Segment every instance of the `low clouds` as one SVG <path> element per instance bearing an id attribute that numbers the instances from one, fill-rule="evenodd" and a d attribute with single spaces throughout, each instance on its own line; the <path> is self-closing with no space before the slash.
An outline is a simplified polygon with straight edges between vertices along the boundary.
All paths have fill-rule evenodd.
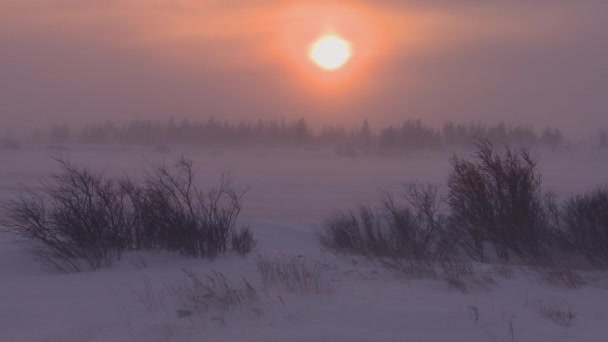
<path id="1" fill-rule="evenodd" d="M 0 116 L 1 124 L 16 127 L 61 120 L 82 123 L 109 119 L 154 118 L 205 118 L 211 115 L 227 119 L 288 118 L 303 116 L 317 122 L 359 121 L 365 118 L 380 122 L 393 122 L 418 117 L 428 122 L 481 120 L 491 122 L 502 120 L 539 126 L 560 126 L 575 134 L 586 133 L 600 125 L 608 125 L 607 71 L 608 45 L 603 33 L 608 32 L 608 5 L 598 1 L 542 1 L 533 3 L 484 2 L 420 1 L 352 1 L 358 8 L 375 20 L 377 38 L 387 43 L 379 47 L 369 68 L 340 95 L 315 90 L 286 65 L 276 41 L 289 18 L 280 11 L 298 1 L 247 1 L 245 6 L 239 1 L 150 1 L 2 0 L 0 7 Z"/>

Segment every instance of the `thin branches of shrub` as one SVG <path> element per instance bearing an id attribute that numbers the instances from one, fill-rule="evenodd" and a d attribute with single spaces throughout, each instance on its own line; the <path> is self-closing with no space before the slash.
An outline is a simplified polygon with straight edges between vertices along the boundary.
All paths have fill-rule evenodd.
<path id="1" fill-rule="evenodd" d="M 238 191 L 233 188 L 229 177 L 222 177 L 219 187 L 204 192 L 194 184 L 195 172 L 191 161 L 180 158 L 173 168 L 155 164 L 141 185 L 130 179 L 114 179 L 85 167 L 76 166 L 64 158 L 57 158 L 61 171 L 42 182 L 40 190 L 25 188 L 15 198 L 2 203 L 4 211 L 2 226 L 28 244 L 40 261 L 61 271 L 76 272 L 85 269 L 94 270 L 109 266 L 126 250 L 168 250 L 194 257 L 213 258 L 233 250 L 240 254 L 247 254 L 256 245 L 249 227 L 239 228 L 237 223 L 244 191 Z"/>
<path id="2" fill-rule="evenodd" d="M 484 262 L 492 261 L 496 258 L 502 262 L 510 262 L 514 256 L 519 260 L 534 265 L 557 265 L 561 259 L 576 260 L 578 256 L 584 256 L 595 268 L 608 266 L 608 187 L 601 187 L 591 192 L 573 197 L 561 203 L 553 193 L 543 191 L 536 160 L 527 149 L 497 148 L 488 140 L 478 140 L 473 161 L 456 156 L 451 159 L 452 169 L 448 176 L 446 197 L 442 200 L 435 186 L 411 186 L 406 189 L 405 202 L 398 202 L 390 193 L 385 196 L 380 207 L 362 206 L 354 210 L 336 212 L 324 221 L 317 235 L 321 245 L 335 252 L 378 258 L 387 266 L 400 268 L 411 274 L 433 273 L 428 260 L 440 260 L 463 251 L 472 260 Z M 445 201 L 448 210 L 442 210 L 441 205 Z"/>
<path id="3" fill-rule="evenodd" d="M 228 251 L 231 244 L 239 249 L 239 253 L 247 254 L 255 244 L 251 233 L 247 227 L 237 231 L 237 219 L 240 213 L 242 198 L 245 192 L 234 190 L 229 177 L 222 176 L 219 187 L 206 191 L 198 188 L 194 183 L 195 173 L 192 162 L 181 158 L 172 169 L 162 165 L 153 166 L 152 173 L 148 173 L 143 187 L 133 186 L 131 181 L 123 181 L 124 187 L 136 209 L 140 225 L 136 235 L 140 241 L 135 241 L 136 245 L 148 249 L 164 249 L 195 257 L 208 257 L 213 258 Z"/>
<path id="4" fill-rule="evenodd" d="M 474 163 L 456 156 L 452 159 L 452 171 L 449 176 L 447 201 L 451 211 L 451 221 L 453 228 L 460 231 L 463 237 L 460 241 L 462 247 L 472 259 L 486 262 L 487 254 L 485 243 L 493 244 L 497 256 L 502 260 L 509 260 L 511 252 L 523 258 L 536 259 L 546 255 L 549 239 L 549 226 L 544 205 L 544 196 L 541 191 L 541 177 L 537 169 L 537 162 L 526 149 L 517 150 L 506 147 L 499 152 L 489 141 L 481 140 L 477 143 L 477 150 Z"/>
<path id="5" fill-rule="evenodd" d="M 127 210 L 124 205 L 124 196 L 119 190 L 116 182 L 86 168 L 80 168 L 62 159 L 57 159 L 62 171 L 52 176 L 42 184 L 42 192 L 27 188 L 23 189 L 15 199 L 2 203 L 5 210 L 3 226 L 29 244 L 34 254 L 41 262 L 63 271 L 80 271 L 84 266 L 92 270 L 108 266 L 117 258 L 126 247 L 122 237 L 129 223 Z"/>
<path id="6" fill-rule="evenodd" d="M 441 213 L 440 206 L 441 200 L 436 186 L 411 185 L 406 187 L 406 191 L 404 195 L 405 203 L 398 202 L 393 195 L 386 194 L 379 208 L 375 208 L 368 206 L 360 206 L 357 211 L 350 210 L 335 213 L 325 221 L 318 234 L 320 242 L 323 246 L 335 252 L 403 261 L 403 260 L 418 261 L 434 259 L 450 253 L 448 243 L 443 239 L 449 237 L 449 232 L 445 232 L 445 216 Z"/>
<path id="7" fill-rule="evenodd" d="M 579 254 L 584 256 L 593 264 L 597 266 L 608 266 L 608 187 L 601 187 L 589 193 L 573 197 L 566 201 L 563 206 L 562 216 L 563 228 L 563 241 L 575 249 Z"/>

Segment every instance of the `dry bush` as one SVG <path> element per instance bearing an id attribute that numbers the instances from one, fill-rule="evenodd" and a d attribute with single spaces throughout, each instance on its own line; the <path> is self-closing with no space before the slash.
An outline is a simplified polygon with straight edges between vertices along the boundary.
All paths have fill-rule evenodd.
<path id="1" fill-rule="evenodd" d="M 162 165 L 155 165 L 147 176 L 143 186 L 133 186 L 131 181 L 124 181 L 124 188 L 135 208 L 139 225 L 135 233 L 136 239 L 135 244 L 145 249 L 163 249 L 177 252 L 189 256 L 214 258 L 229 251 L 232 238 L 241 236 L 243 252 L 246 247 L 245 242 L 252 248 L 254 240 L 244 241 L 242 237 L 251 237 L 247 227 L 240 231 L 237 227 L 237 219 L 240 213 L 242 198 L 246 191 L 238 191 L 233 188 L 229 177 L 222 177 L 219 187 L 206 191 L 199 188 L 194 184 L 196 174 L 191 161 L 181 158 L 172 168 Z"/>
<path id="2" fill-rule="evenodd" d="M 596 266 L 604 266 L 608 265 L 608 187 L 599 188 L 587 194 L 575 196 L 564 203 L 561 215 L 563 225 L 562 236 L 567 245 L 572 247 L 577 253 L 586 257 L 590 262 Z"/>
<path id="3" fill-rule="evenodd" d="M 553 302 L 551 303 L 542 305 L 539 311 L 541 316 L 561 326 L 568 327 L 572 325 L 576 319 L 577 315 L 570 305 L 564 302 Z"/>
<path id="4" fill-rule="evenodd" d="M 292 257 L 287 260 L 275 259 L 268 259 L 258 255 L 257 267 L 262 279 L 264 286 L 271 287 L 275 287 L 291 293 L 304 294 L 325 294 L 333 292 L 334 288 L 334 284 L 328 278 L 326 272 L 328 266 L 318 261 L 311 261 L 303 257 Z"/>
<path id="5" fill-rule="evenodd" d="M 399 203 L 390 193 L 383 199 L 381 208 L 374 208 L 367 206 L 362 206 L 356 211 L 338 212 L 326 219 L 318 235 L 321 244 L 325 247 L 336 252 L 388 259 L 393 259 L 398 265 L 403 260 L 409 260 L 416 261 L 433 259 L 450 253 L 449 245 L 445 239 L 448 235 L 445 229 L 445 218 L 440 212 L 440 197 L 436 186 L 408 186 L 405 196 L 405 204 Z"/>
<path id="6" fill-rule="evenodd" d="M 319 234 L 320 243 L 325 247 L 337 252 L 367 256 L 372 256 L 387 250 L 384 246 L 389 245 L 389 240 L 385 237 L 386 233 L 376 227 L 379 225 L 374 213 L 371 208 L 361 206 L 359 210 L 360 219 L 355 212 L 351 210 L 344 212 L 337 212 L 325 220 L 323 229 Z"/>
<path id="7" fill-rule="evenodd" d="M 202 314 L 213 312 L 230 312 L 254 304 L 260 300 L 257 290 L 243 277 L 239 284 L 234 284 L 223 274 L 215 271 L 209 274 L 199 276 L 191 270 L 183 269 L 186 275 L 186 279 L 179 283 L 172 286 L 171 290 L 179 299 L 182 306 L 188 310 Z"/>
<path id="8" fill-rule="evenodd" d="M 194 185 L 195 174 L 191 161 L 181 158 L 173 169 L 157 164 L 146 176 L 143 185 L 128 179 L 117 180 L 83 167 L 79 167 L 62 158 L 57 158 L 61 170 L 42 183 L 39 190 L 24 188 L 16 198 L 2 203 L 4 214 L 0 223 L 9 232 L 14 234 L 29 246 L 40 261 L 61 271 L 76 272 L 86 269 L 94 270 L 111 265 L 126 250 L 165 250 L 179 252 L 183 255 L 212 258 L 231 251 L 246 255 L 256 245 L 249 228 L 238 228 L 237 223 L 244 191 L 235 191 L 228 177 L 223 177 L 219 187 L 205 192 Z"/>
<path id="9" fill-rule="evenodd" d="M 57 159 L 62 172 L 52 175 L 42 186 L 42 192 L 26 188 L 20 192 L 17 198 L 4 202 L 3 207 L 5 213 L 2 224 L 8 231 L 14 234 L 29 245 L 38 260 L 57 269 L 68 272 L 79 271 L 84 267 L 93 270 L 108 266 L 118 257 L 125 248 L 124 241 L 125 232 L 130 222 L 130 214 L 123 205 L 125 199 L 116 182 L 86 168 L 80 168 L 63 159 Z"/>
<path id="10" fill-rule="evenodd" d="M 485 244 L 490 243 L 494 246 L 497 256 L 502 260 L 509 260 L 511 252 L 527 259 L 537 259 L 546 255 L 548 245 L 551 240 L 543 196 L 541 192 L 541 177 L 536 168 L 537 163 L 526 149 L 516 150 L 506 147 L 501 151 L 496 150 L 488 140 L 482 140 L 477 143 L 476 161 L 472 162 L 455 156 L 452 160 L 453 169 L 449 176 L 447 201 L 451 210 L 451 226 L 462 233 L 461 245 L 468 255 L 475 260 L 485 262 L 488 257 Z"/>
<path id="11" fill-rule="evenodd" d="M 233 233 L 231 240 L 231 247 L 234 252 L 238 254 L 243 256 L 250 253 L 254 249 L 256 245 L 256 241 L 253 237 L 253 234 L 250 228 L 246 227 L 237 232 Z"/>
<path id="12" fill-rule="evenodd" d="M 442 199 L 439 193 L 439 187 L 432 185 L 408 185 L 404 194 L 405 204 L 400 204 L 390 194 L 386 195 L 383 202 L 384 216 L 388 218 L 388 224 L 391 232 L 390 237 L 396 242 L 395 251 L 396 255 L 407 258 L 418 260 L 425 260 L 446 258 L 454 251 L 450 246 L 451 233 L 446 229 L 446 218 L 441 212 Z"/>

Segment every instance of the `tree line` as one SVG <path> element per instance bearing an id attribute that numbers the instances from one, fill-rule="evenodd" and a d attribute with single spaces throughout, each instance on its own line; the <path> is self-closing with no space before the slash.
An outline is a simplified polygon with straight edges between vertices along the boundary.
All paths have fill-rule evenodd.
<path id="1" fill-rule="evenodd" d="M 495 143 L 530 146 L 542 145 L 555 148 L 565 144 L 565 138 L 560 130 L 548 127 L 540 133 L 528 126 L 516 125 L 508 125 L 503 122 L 493 125 L 486 125 L 476 122 L 465 124 L 446 121 L 440 129 L 425 124 L 418 120 L 407 120 L 400 125 L 388 125 L 374 130 L 366 119 L 359 127 L 327 126 L 314 131 L 304 118 L 290 122 L 274 120 L 232 123 L 211 118 L 205 121 L 173 120 L 136 120 L 121 125 L 111 122 L 91 124 L 75 129 L 66 124 L 52 126 L 44 136 L 50 143 L 66 143 L 70 142 L 91 143 L 108 143 L 113 142 L 146 145 L 187 144 L 203 146 L 314 146 L 318 147 L 331 146 L 351 147 L 357 149 L 409 150 L 422 149 L 437 149 L 444 146 L 455 147 L 472 147 L 478 139 L 486 139 Z"/>

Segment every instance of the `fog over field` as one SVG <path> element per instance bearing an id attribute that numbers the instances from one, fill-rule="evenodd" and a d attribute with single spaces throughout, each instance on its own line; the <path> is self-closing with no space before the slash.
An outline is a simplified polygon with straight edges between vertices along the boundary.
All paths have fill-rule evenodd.
<path id="1" fill-rule="evenodd" d="M 58 170 L 53 158 L 63 153 L 76 163 L 117 176 L 140 176 L 150 164 L 157 162 L 174 163 L 182 154 L 193 160 L 198 171 L 200 185 L 215 186 L 223 173 L 230 173 L 238 187 L 249 188 L 245 198 L 243 215 L 248 218 L 302 220 L 311 224 L 318 224 L 320 218 L 336 209 L 348 208 L 361 203 L 375 203 L 383 191 L 400 191 L 403 184 L 414 183 L 431 183 L 444 186 L 450 167 L 450 159 L 453 153 L 469 157 L 474 153 L 470 150 L 452 151 L 416 151 L 404 156 L 363 156 L 357 157 L 338 155 L 332 149 L 327 152 L 285 149 L 261 149 L 246 150 L 230 148 L 199 148 L 188 146 L 178 146 L 166 153 L 161 153 L 139 146 L 86 146 L 74 145 L 63 152 L 38 146 L 24 151 L 2 151 L 0 187 L 5 197 L 12 190 L 18 189 L 20 184 L 36 186 L 40 179 Z M 559 151 L 539 150 L 534 152 L 538 157 L 544 187 L 562 196 L 568 196 L 608 182 L 608 150 L 592 150 L 586 148 Z"/>

